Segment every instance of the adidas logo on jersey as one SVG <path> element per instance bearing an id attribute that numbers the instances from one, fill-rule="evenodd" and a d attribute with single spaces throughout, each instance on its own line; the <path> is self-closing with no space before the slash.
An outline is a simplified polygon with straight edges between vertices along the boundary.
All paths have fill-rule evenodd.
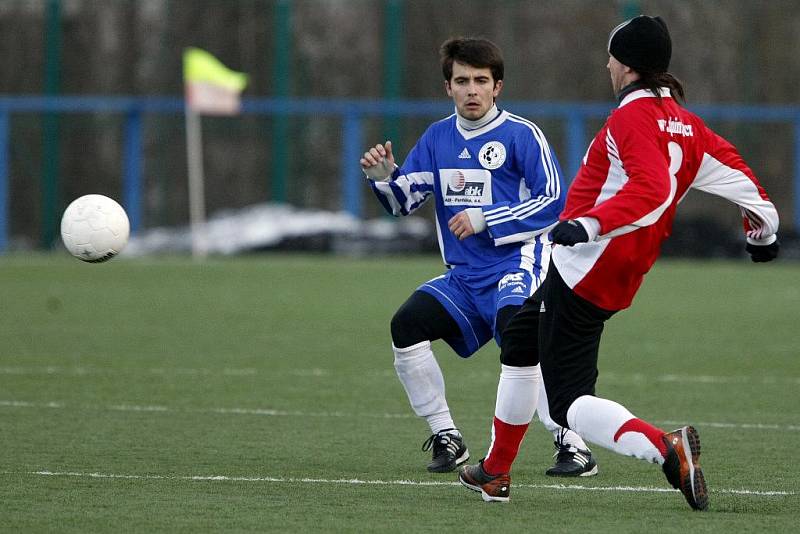
<path id="1" fill-rule="evenodd" d="M 461 159 L 471 159 L 471 156 L 467 149 L 468 148 L 464 148 L 462 152 L 459 154 L 458 158 Z"/>

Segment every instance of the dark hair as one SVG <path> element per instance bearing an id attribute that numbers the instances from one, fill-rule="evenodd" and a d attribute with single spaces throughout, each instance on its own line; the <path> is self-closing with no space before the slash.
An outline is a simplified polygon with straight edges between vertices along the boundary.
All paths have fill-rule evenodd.
<path id="1" fill-rule="evenodd" d="M 669 88 L 673 98 L 685 103 L 685 94 L 682 84 L 678 79 L 668 72 L 660 72 L 656 73 L 650 72 L 638 72 L 640 76 L 636 83 L 645 89 L 647 89 L 660 98 L 659 88 L 664 87 Z"/>
<path id="2" fill-rule="evenodd" d="M 454 61 L 469 65 L 475 68 L 489 68 L 494 81 L 502 80 L 504 75 L 504 63 L 501 50 L 497 45 L 485 38 L 470 38 L 459 37 L 449 39 L 442 44 L 440 50 L 440 55 L 443 75 L 447 82 L 452 78 L 453 66 Z"/>

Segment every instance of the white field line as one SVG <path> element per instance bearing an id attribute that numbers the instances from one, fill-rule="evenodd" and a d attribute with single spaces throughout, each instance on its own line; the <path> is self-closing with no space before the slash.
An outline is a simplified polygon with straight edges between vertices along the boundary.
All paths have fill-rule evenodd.
<path id="1" fill-rule="evenodd" d="M 650 375 L 642 373 L 629 373 L 601 372 L 601 381 L 618 384 L 638 383 L 638 384 L 651 382 L 664 383 L 722 384 L 759 385 L 778 385 L 782 384 L 795 385 L 800 384 L 800 377 L 768 375 L 757 377 L 742 375 L 727 376 L 709 375 L 681 374 Z"/>
<path id="2" fill-rule="evenodd" d="M 50 365 L 48 366 L 0 366 L 0 375 L 13 375 L 17 376 L 34 375 L 79 376 L 102 375 L 118 375 L 127 376 L 136 374 L 170 376 L 257 376 L 257 368 L 225 368 L 219 369 L 197 368 L 105 368 L 89 366 L 74 366 L 70 367 Z"/>
<path id="3" fill-rule="evenodd" d="M 24 473 L 38 476 L 71 477 L 106 479 L 187 481 L 234 482 L 262 482 L 273 483 L 353 485 L 402 486 L 461 486 L 458 482 L 396 480 L 327 479 L 315 478 L 275 477 L 251 477 L 216 475 L 206 476 L 143 475 L 71 472 L 56 472 L 44 470 Z M 615 492 L 650 493 L 674 493 L 678 491 L 666 488 L 623 486 L 592 486 L 557 484 L 515 484 L 515 488 L 578 491 Z M 727 494 L 770 497 L 775 496 L 793 496 L 795 492 L 784 491 L 737 489 L 719 489 L 713 488 L 708 491 L 713 494 Z"/>
<path id="4" fill-rule="evenodd" d="M 774 424 L 752 423 L 734 423 L 712 422 L 691 422 L 692 426 L 700 428 L 704 427 L 732 429 L 759 430 L 781 430 L 796 431 L 800 430 L 800 425 L 782 425 Z M 657 424 L 677 426 L 685 425 L 687 422 L 671 421 L 658 421 Z"/>
<path id="5" fill-rule="evenodd" d="M 49 365 L 45 366 L 0 366 L 0 375 L 24 376 L 29 375 L 83 376 L 98 375 L 119 375 L 123 376 L 138 375 L 173 376 L 259 376 L 259 371 L 255 368 L 222 368 L 218 369 L 200 368 L 106 368 L 90 366 L 64 366 Z M 601 381 L 613 384 L 669 383 L 762 385 L 800 385 L 800 377 L 771 375 L 756 377 L 741 375 L 730 376 L 679 374 L 649 375 L 642 373 L 628 373 L 602 372 Z M 344 373 L 324 368 L 290 369 L 286 374 L 293 377 L 333 378 L 342 377 Z M 396 380 L 396 375 L 393 369 L 367 371 L 369 377 L 379 377 Z M 471 379 L 497 379 L 498 373 L 475 371 L 468 374 Z M 273 370 L 269 376 L 274 376 Z"/>
<path id="6" fill-rule="evenodd" d="M 199 413 L 285 417 L 353 418 L 386 419 L 409 419 L 417 417 L 410 413 L 353 413 L 337 411 L 327 411 L 313 412 L 259 408 L 174 408 L 158 405 L 114 404 L 104 405 L 69 405 L 63 402 L 34 402 L 14 400 L 0 400 L 0 408 L 76 409 L 103 410 L 130 412 L 183 413 Z M 690 422 L 696 427 L 701 429 L 704 427 L 730 429 L 755 430 L 800 431 L 800 425 L 789 424 L 785 425 L 775 424 L 753 423 L 711 422 Z M 653 422 L 657 424 L 667 426 L 681 426 L 687 422 L 665 420 Z M 472 417 L 467 416 L 461 418 L 478 419 L 477 415 Z"/>

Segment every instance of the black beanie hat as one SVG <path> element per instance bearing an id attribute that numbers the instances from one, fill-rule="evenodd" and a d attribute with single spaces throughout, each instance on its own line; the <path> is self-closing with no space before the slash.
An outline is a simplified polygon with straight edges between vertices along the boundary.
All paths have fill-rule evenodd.
<path id="1" fill-rule="evenodd" d="M 653 73 L 667 72 L 671 56 L 671 39 L 665 22 L 659 16 L 653 17 L 641 15 L 617 25 L 610 33 L 608 44 L 608 52 L 621 63 L 637 71 Z"/>

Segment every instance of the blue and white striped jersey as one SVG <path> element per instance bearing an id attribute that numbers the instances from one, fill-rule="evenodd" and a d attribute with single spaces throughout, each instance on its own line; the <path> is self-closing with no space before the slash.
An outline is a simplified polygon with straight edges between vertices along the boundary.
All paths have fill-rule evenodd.
<path id="1" fill-rule="evenodd" d="M 435 202 L 436 224 L 440 248 L 445 264 L 452 267 L 465 266 L 471 269 L 483 269 L 509 262 L 522 263 L 531 256 L 532 245 L 537 249 L 548 243 L 546 232 L 556 223 L 564 205 L 560 167 L 543 133 L 533 122 L 495 108 L 497 114 L 493 120 L 473 130 L 465 129 L 454 114 L 431 125 L 417 142 L 402 165 L 385 181 L 369 180 L 372 189 L 387 211 L 396 216 L 405 216 L 415 211 L 432 196 Z M 448 230 L 448 220 L 459 212 L 470 207 L 480 207 L 487 222 L 487 230 L 460 241 Z M 536 254 L 536 263 L 540 262 L 540 254 Z"/>

